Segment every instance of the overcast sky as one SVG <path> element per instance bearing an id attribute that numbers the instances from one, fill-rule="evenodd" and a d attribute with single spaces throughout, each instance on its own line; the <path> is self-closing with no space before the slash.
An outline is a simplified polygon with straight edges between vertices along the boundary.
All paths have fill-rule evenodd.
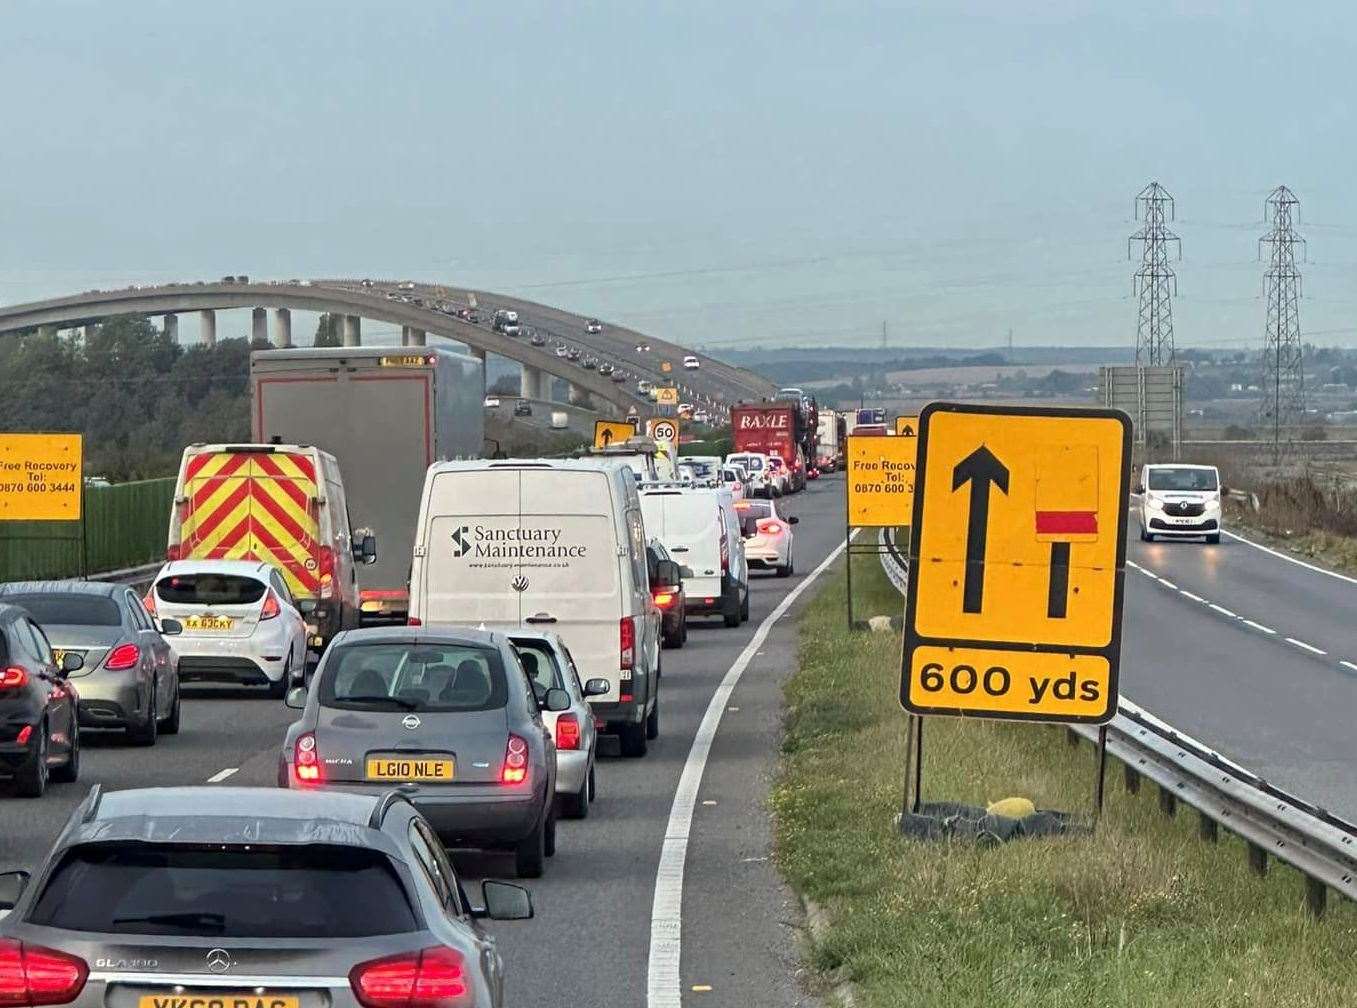
<path id="1" fill-rule="evenodd" d="M 418 3 L 2 0 L 0 75 L 0 301 L 162 279 L 344 275 L 428 279 L 512 291 L 701 345 L 878 343 L 883 322 L 891 345 L 984 346 L 1002 342 L 1011 326 L 1017 344 L 1131 344 L 1135 317 L 1127 249 L 1136 192 L 1156 178 L 1176 196 L 1183 249 L 1176 314 L 1178 345 L 1256 347 L 1262 337 L 1258 244 L 1265 195 L 1281 182 L 1298 192 L 1309 249 L 1301 327 L 1317 342 L 1357 345 L 1357 133 L 1353 107 L 1357 6 L 1337 0 L 1301 4 L 1221 3 L 928 2 L 907 4 L 465 0 Z"/>

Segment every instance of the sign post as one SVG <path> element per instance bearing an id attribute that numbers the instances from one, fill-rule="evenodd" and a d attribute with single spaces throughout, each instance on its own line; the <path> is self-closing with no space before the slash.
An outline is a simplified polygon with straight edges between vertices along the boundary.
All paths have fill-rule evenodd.
<path id="1" fill-rule="evenodd" d="M 917 439 L 912 437 L 885 437 L 873 435 L 849 435 L 846 440 L 845 454 L 847 507 L 845 535 L 846 570 L 846 611 L 849 630 L 856 627 L 852 586 L 852 561 L 854 555 L 870 555 L 880 558 L 883 548 L 879 541 L 857 544 L 852 541 L 853 530 L 859 528 L 884 528 L 908 526 L 911 520 L 915 487 L 915 460 Z"/>
<path id="2" fill-rule="evenodd" d="M 1011 407 L 933 403 L 922 411 L 899 700 L 909 714 L 1105 724 L 1116 714 L 1127 525 L 1131 424 L 1125 413 L 1109 409 Z M 914 732 L 914 807 L 920 802 L 921 723 Z"/>
<path id="3" fill-rule="evenodd" d="M 83 504 L 83 439 L 81 434 L 42 434 L 0 433 L 0 522 L 36 521 L 78 522 L 79 577 L 86 577 L 86 549 Z M 71 537 L 45 537 L 65 540 Z"/>

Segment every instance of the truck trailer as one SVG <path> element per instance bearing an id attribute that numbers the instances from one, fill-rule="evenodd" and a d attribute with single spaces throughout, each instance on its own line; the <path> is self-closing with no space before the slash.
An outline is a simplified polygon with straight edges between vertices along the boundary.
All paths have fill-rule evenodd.
<path id="1" fill-rule="evenodd" d="M 381 546 L 376 563 L 357 567 L 360 612 L 363 622 L 404 622 L 408 612 L 408 583 L 417 514 L 426 471 L 433 462 L 481 457 L 484 441 L 484 372 L 481 360 L 442 348 L 371 347 L 299 348 L 254 351 L 251 356 L 252 434 L 256 443 L 312 444 L 334 455 L 346 475 L 345 502 L 352 527 L 372 530 Z"/>
<path id="2" fill-rule="evenodd" d="M 780 456 L 789 468 L 789 492 L 805 488 L 807 460 L 801 445 L 802 437 L 802 413 L 799 403 L 779 402 L 770 405 L 740 406 L 731 409 L 733 453 L 759 453 Z"/>

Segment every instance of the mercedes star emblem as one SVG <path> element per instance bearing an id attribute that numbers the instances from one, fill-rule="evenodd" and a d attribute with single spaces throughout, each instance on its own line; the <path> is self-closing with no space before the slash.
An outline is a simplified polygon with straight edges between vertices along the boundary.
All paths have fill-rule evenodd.
<path id="1" fill-rule="evenodd" d="M 210 971 L 214 973 L 225 973 L 233 964 L 232 957 L 227 950 L 220 948 L 213 948 L 207 953 L 206 962 Z"/>
<path id="2" fill-rule="evenodd" d="M 406 715 L 402 721 L 403 726 L 409 730 L 414 730 L 420 727 L 421 723 L 421 719 L 416 715 L 412 713 Z"/>

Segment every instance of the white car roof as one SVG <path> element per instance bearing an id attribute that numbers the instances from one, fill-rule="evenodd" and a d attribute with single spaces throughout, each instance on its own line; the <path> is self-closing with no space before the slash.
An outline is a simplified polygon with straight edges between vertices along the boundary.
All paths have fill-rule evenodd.
<path id="1" fill-rule="evenodd" d="M 266 578 L 269 573 L 276 569 L 264 561 L 248 560 L 186 559 L 166 563 L 157 575 L 157 579 L 164 576 L 175 574 L 206 573 L 245 575 Z"/>
<path id="2" fill-rule="evenodd" d="M 1217 467 L 1213 465 L 1180 463 L 1147 463 L 1141 468 L 1150 469 L 1183 469 L 1217 471 Z"/>

